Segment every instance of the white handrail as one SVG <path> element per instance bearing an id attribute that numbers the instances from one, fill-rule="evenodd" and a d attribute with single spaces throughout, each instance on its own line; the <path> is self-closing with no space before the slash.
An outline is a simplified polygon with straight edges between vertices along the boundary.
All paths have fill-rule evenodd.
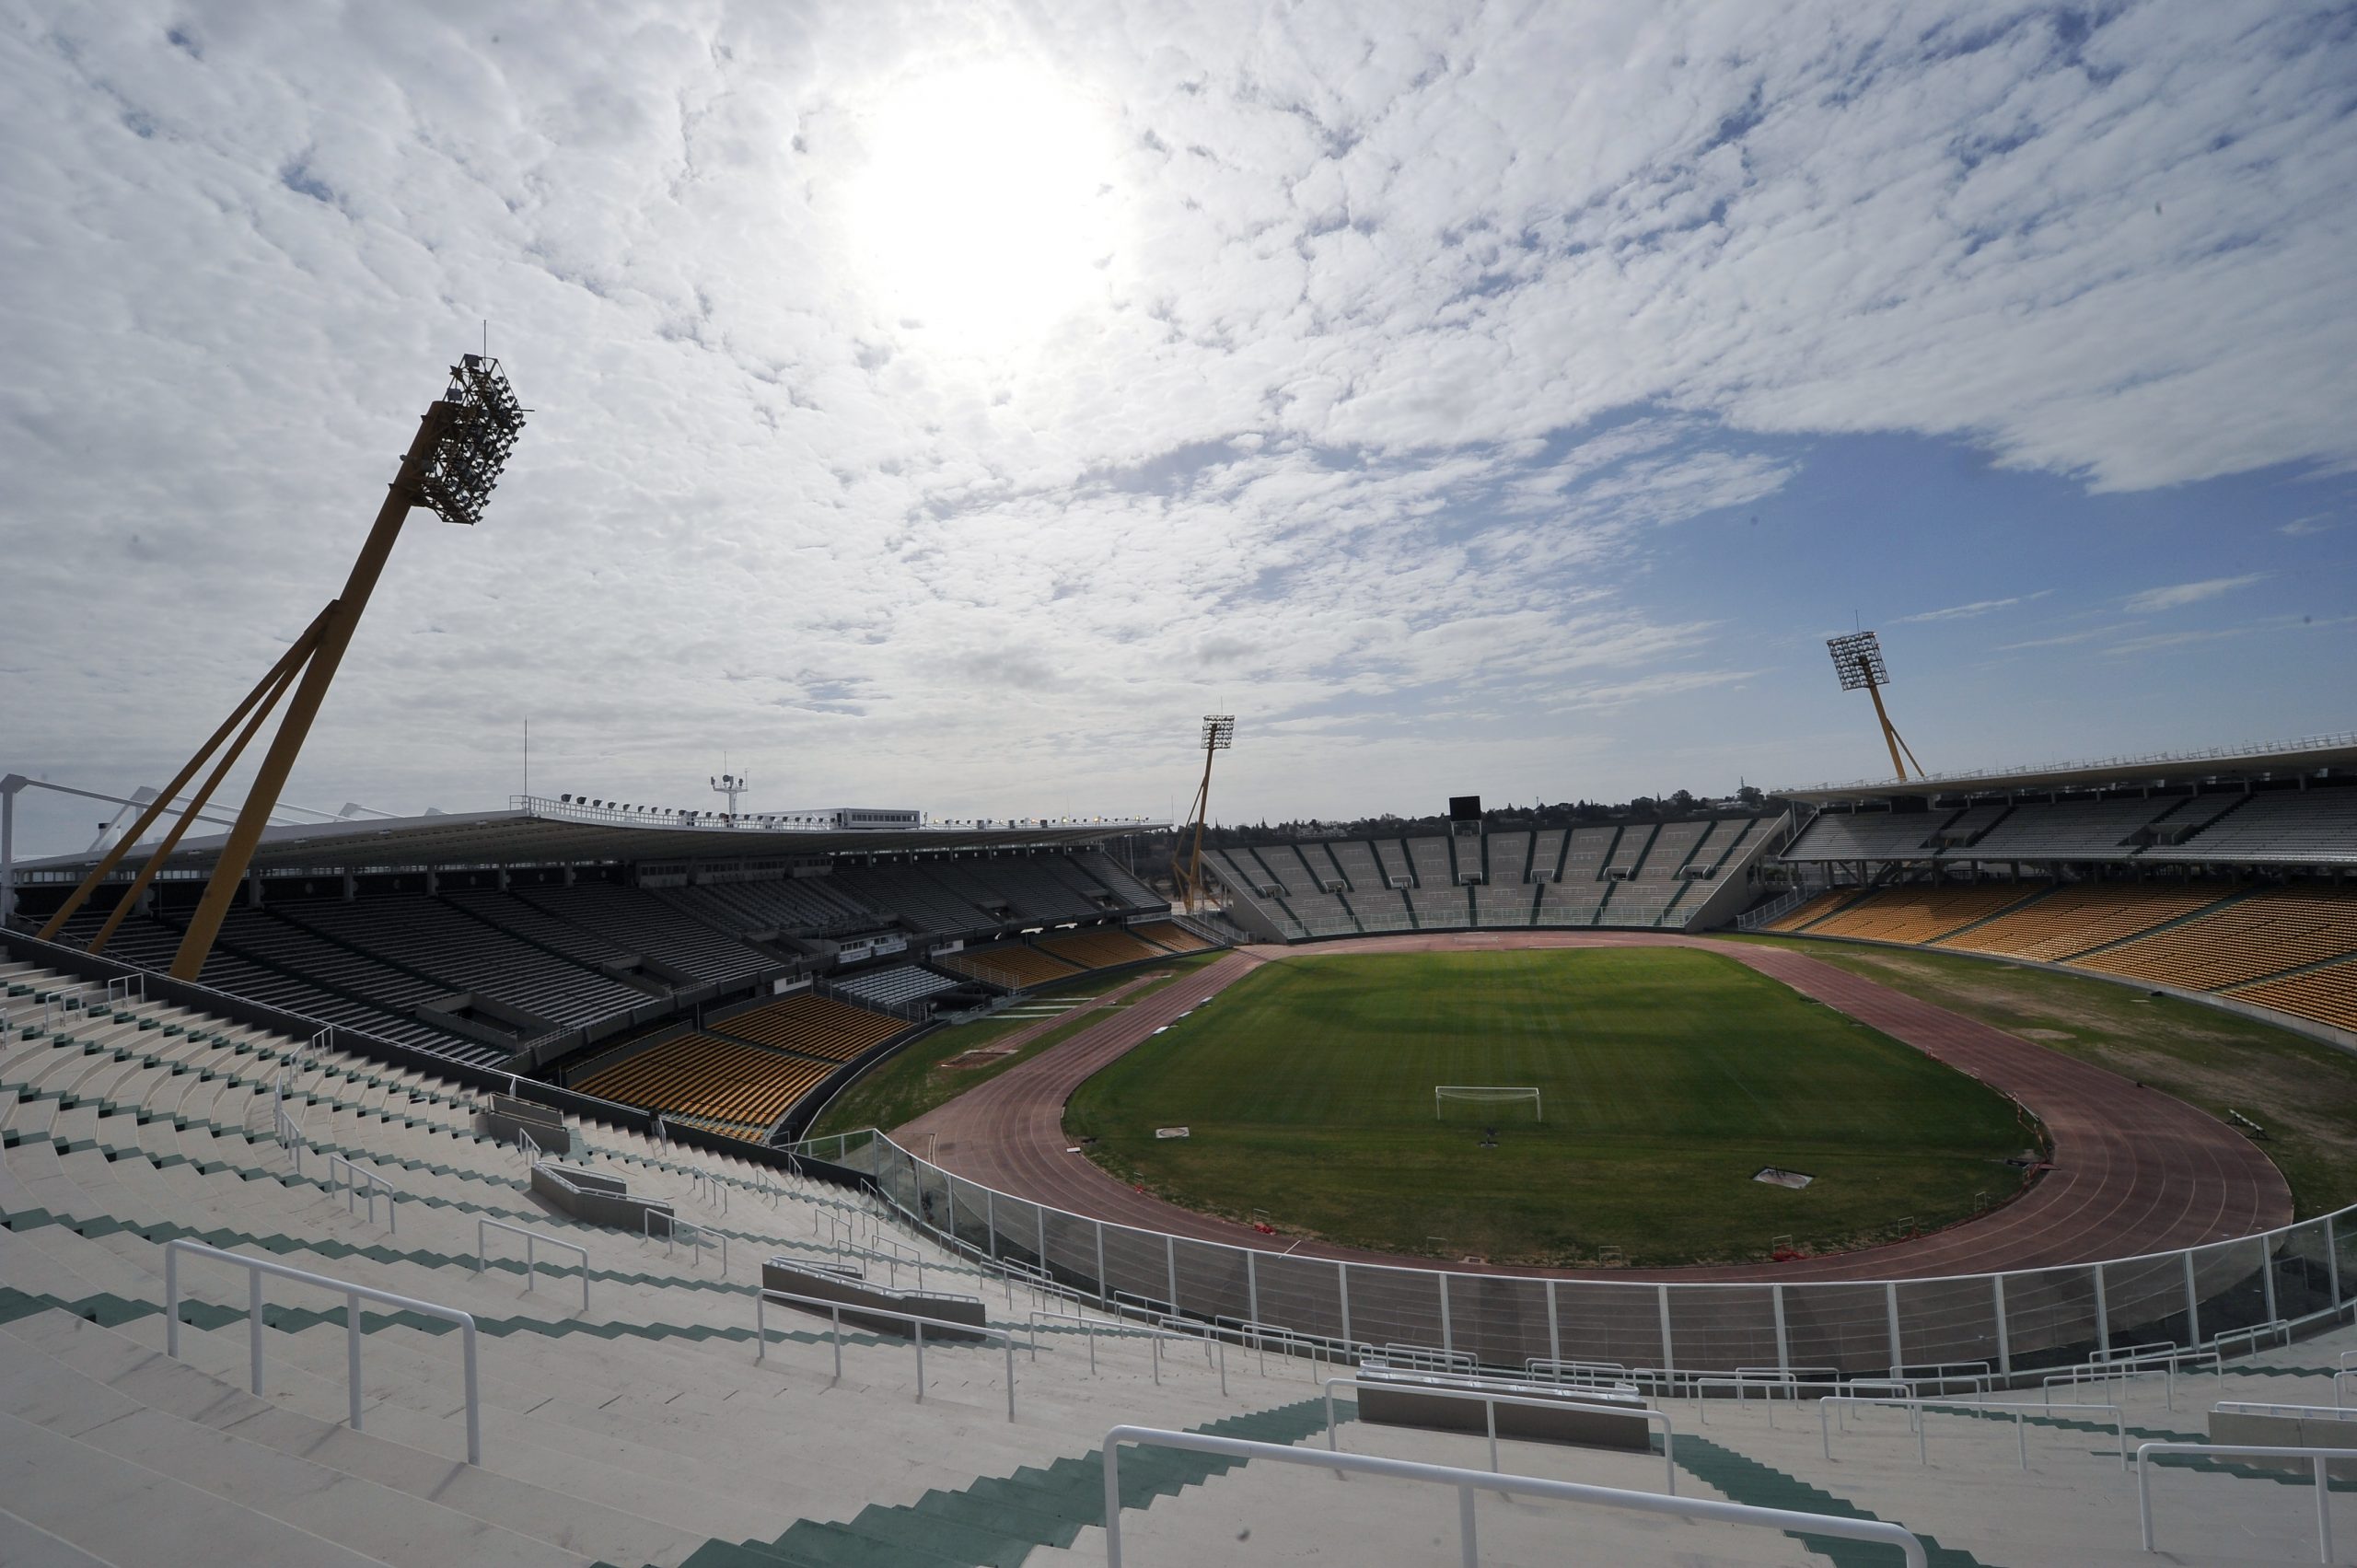
<path id="1" fill-rule="evenodd" d="M 536 1244 L 545 1244 L 577 1254 L 582 1261 L 582 1310 L 589 1309 L 589 1255 L 585 1249 L 575 1244 L 489 1217 L 478 1217 L 478 1259 L 475 1271 L 480 1274 L 487 1265 L 487 1230 L 495 1229 L 524 1237 L 527 1242 L 528 1294 L 534 1289 L 536 1282 Z"/>
<path id="2" fill-rule="evenodd" d="M 301 1158 L 308 1141 L 302 1123 L 288 1108 L 293 1073 L 289 1069 L 284 1072 L 273 1086 L 273 1136 L 280 1147 L 291 1149 L 295 1175 L 298 1178 L 302 1175 Z"/>
<path id="3" fill-rule="evenodd" d="M 1039 1320 L 1043 1318 L 1067 1319 L 1082 1323 L 1087 1342 L 1092 1376 L 1097 1371 L 1095 1336 L 1100 1331 L 1112 1338 L 1145 1339 L 1150 1342 L 1153 1382 L 1157 1387 L 1161 1385 L 1162 1343 L 1172 1341 L 1204 1344 L 1209 1365 L 1214 1346 L 1222 1397 L 1228 1395 L 1225 1342 L 1159 1328 L 1142 1328 L 1124 1322 L 1103 1322 L 1080 1313 L 1066 1313 L 1042 1307 L 1031 1307 L 1027 1324 L 1027 1344 L 1033 1361 L 1037 1360 Z"/>
<path id="4" fill-rule="evenodd" d="M 481 1465 L 482 1456 L 476 1324 L 473 1316 L 461 1310 L 182 1239 L 165 1243 L 165 1302 L 168 1356 L 177 1359 L 180 1334 L 178 1262 L 182 1252 L 230 1263 L 248 1271 L 250 1280 L 249 1330 L 251 1392 L 263 1395 L 263 1275 L 269 1274 L 342 1293 L 346 1297 L 347 1380 L 350 1426 L 362 1430 L 361 1336 L 360 1300 L 367 1299 L 458 1324 L 461 1333 L 468 1463 Z"/>
<path id="5" fill-rule="evenodd" d="M 1199 1434 L 1120 1425 L 1108 1431 L 1103 1446 L 1107 1568 L 1121 1568 L 1121 1508 L 1117 1456 L 1122 1444 L 1175 1448 L 1247 1460 L 1262 1460 L 1456 1486 L 1458 1493 L 1461 1562 L 1469 1568 L 1479 1562 L 1474 1517 L 1474 1492 L 1487 1490 L 1672 1516 L 1894 1545 L 1902 1551 L 1906 1568 L 1929 1568 L 1921 1539 L 1894 1524 L 1367 1456 L 1329 1452 Z"/>
<path id="6" fill-rule="evenodd" d="M 397 1188 L 381 1174 L 364 1169 L 349 1158 L 331 1152 L 327 1156 L 330 1173 L 328 1190 L 331 1195 L 337 1186 L 335 1174 L 340 1167 L 344 1173 L 343 1185 L 347 1194 L 347 1211 L 353 1212 L 357 1196 L 365 1188 L 369 1223 L 374 1224 L 374 1205 L 377 1192 L 381 1191 L 387 1199 L 389 1233 L 397 1235 Z"/>
<path id="7" fill-rule="evenodd" d="M 1639 1405 L 1585 1404 L 1572 1400 L 1501 1393 L 1462 1387 L 1425 1387 L 1415 1384 L 1334 1376 L 1323 1382 L 1329 1451 L 1338 1451 L 1338 1440 L 1334 1390 L 1338 1387 L 1428 1397 L 1480 1400 L 1484 1406 L 1491 1469 L 1499 1469 L 1496 1407 L 1501 1404 L 1563 1412 L 1566 1409 L 1583 1411 L 1596 1411 L 1660 1423 L 1663 1431 L 1666 1469 L 1666 1495 L 1676 1495 L 1675 1429 L 1668 1413 Z"/>
<path id="8" fill-rule="evenodd" d="M 2357 1411 L 2340 1406 L 2273 1403 L 2249 1400 L 2222 1400 L 2213 1404 L 2212 1413 L 2267 1415 L 2288 1415 L 2301 1418 L 2315 1417 L 2342 1422 L 2357 1421 Z"/>
<path id="9" fill-rule="evenodd" d="M 673 1256 L 673 1243 L 680 1232 L 687 1232 L 692 1247 L 696 1248 L 696 1261 L 700 1268 L 702 1250 L 712 1246 L 715 1239 L 722 1254 L 722 1269 L 725 1276 L 728 1270 L 727 1235 L 680 1219 L 669 1211 L 649 1207 L 642 1211 L 644 1238 L 652 1240 L 652 1222 L 659 1217 L 667 1223 L 667 1258 Z"/>
<path id="10" fill-rule="evenodd" d="M 2142 1551 L 2156 1552 L 2150 1492 L 2150 1456 L 2164 1454 L 2181 1454 L 2200 1457 L 2307 1458 L 2312 1461 L 2319 1544 L 2319 1562 L 2332 1562 L 2328 1460 L 2357 1460 L 2357 1448 L 2314 1448 L 2286 1446 L 2221 1445 L 2186 1442 L 2151 1441 L 2140 1443 L 2135 1454 Z"/>
<path id="11" fill-rule="evenodd" d="M 925 1325 L 998 1341 L 1004 1349 L 1008 1421 L 1015 1421 L 1014 1336 L 1010 1332 L 987 1326 L 931 1318 L 886 1306 L 842 1302 L 775 1290 L 765 1285 L 756 1292 L 757 1363 L 765 1359 L 767 1341 L 764 1306 L 771 1299 L 800 1307 L 827 1307 L 831 1315 L 836 1381 L 842 1378 L 842 1312 L 847 1307 L 855 1313 L 908 1321 L 912 1324 L 917 1381 L 916 1402 L 924 1402 L 923 1331 Z"/>
<path id="12" fill-rule="evenodd" d="M 1831 1460 L 1829 1412 L 1835 1408 L 1887 1408 L 1910 1410 L 1918 1440 L 1919 1465 L 1928 1465 L 1925 1416 L 1933 1410 L 1950 1411 L 2014 1411 L 2021 1469 L 2027 1470 L 2025 1412 L 2049 1409 L 2024 1401 L 2008 1401 L 1898 1398 L 1870 1399 L 1849 1396 L 1827 1396 L 1819 1400 L 1821 1443 L 1825 1458 Z M 2070 1406 L 2074 1411 L 2108 1411 L 2114 1418 L 2121 1469 L 2125 1471 L 2129 1463 L 2122 1408 L 2108 1403 Z"/>
<path id="13" fill-rule="evenodd" d="M 2223 1355 L 2223 1346 L 2230 1342 L 2247 1342 L 2248 1353 L 2257 1353 L 2258 1337 L 2265 1335 L 2280 1335 L 2283 1345 L 2288 1347 L 2292 1338 L 2292 1323 L 2287 1319 L 2279 1318 L 2244 1328 L 2223 1332 L 2213 1336 L 2207 1342 L 2207 1347 Z"/>
<path id="14" fill-rule="evenodd" d="M 2222 1391 L 2224 1374 L 2222 1356 L 2213 1350 L 2146 1351 L 2112 1360 L 2085 1363 L 2048 1374 L 2040 1379 L 2042 1397 L 2050 1409 L 2052 1389 L 2058 1386 L 2073 1388 L 2091 1384 L 2123 1383 L 2131 1376 L 2160 1371 L 2165 1377 L 2165 1408 L 2174 1411 L 2174 1383 L 2179 1370 L 2190 1363 L 2193 1371 L 2208 1370 L 2218 1376 Z M 2075 1390 L 2072 1403 L 2076 1404 Z"/>

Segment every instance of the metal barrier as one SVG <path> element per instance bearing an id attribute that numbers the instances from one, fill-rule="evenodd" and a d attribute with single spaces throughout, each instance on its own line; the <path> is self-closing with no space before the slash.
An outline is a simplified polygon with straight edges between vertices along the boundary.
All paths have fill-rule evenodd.
<path id="1" fill-rule="evenodd" d="M 1495 1471 L 1499 1467 L 1496 1408 L 1499 1404 L 1559 1411 L 1567 1409 L 1567 1400 L 1458 1387 L 1422 1387 L 1415 1384 L 1337 1377 L 1326 1379 L 1323 1384 L 1329 1451 L 1337 1451 L 1338 1441 L 1334 1389 L 1338 1387 L 1438 1398 L 1479 1400 L 1483 1403 L 1491 1469 Z M 1668 1413 L 1640 1405 L 1616 1406 L 1573 1406 L 1581 1410 L 1598 1410 L 1659 1423 L 1663 1431 L 1666 1495 L 1676 1495 L 1675 1430 Z"/>
<path id="2" fill-rule="evenodd" d="M 1903 1408 L 1909 1410 L 1918 1440 L 1919 1465 L 1928 1465 L 1925 1415 L 1933 1410 L 1951 1412 L 2013 1411 L 2022 1469 L 2027 1470 L 2025 1419 L 2026 1412 L 2048 1408 L 2019 1401 L 1961 1400 L 1906 1399 L 1867 1399 L 1846 1396 L 1827 1396 L 1819 1401 L 1821 1441 L 1825 1458 L 1831 1459 L 1829 1414 L 1833 1409 Z M 2115 1404 L 2073 1406 L 2073 1410 L 2108 1411 L 2114 1418 L 2121 1469 L 2126 1471 L 2128 1461 L 2123 1411 Z"/>
<path id="3" fill-rule="evenodd" d="M 925 1387 L 923 1330 L 926 1325 L 997 1341 L 1004 1349 L 1007 1413 L 1009 1423 L 1016 1419 L 1014 1338 L 1008 1331 L 986 1326 L 957 1322 L 865 1303 L 848 1303 L 784 1292 L 764 1286 L 756 1291 L 756 1362 L 765 1361 L 767 1343 L 765 1304 L 772 1300 L 801 1307 L 828 1308 L 831 1320 L 836 1381 L 842 1377 L 842 1312 L 847 1304 L 854 1313 L 906 1321 L 912 1325 L 917 1382 L 916 1402 L 923 1402 Z"/>
<path id="4" fill-rule="evenodd" d="M 2281 1344 L 2288 1348 L 2292 1339 L 2292 1324 L 2286 1319 L 2277 1318 L 2270 1321 L 2219 1334 L 2208 1341 L 2208 1348 L 2216 1352 L 2223 1357 L 2225 1346 L 2230 1342 L 2239 1342 L 2246 1345 L 2247 1353 L 2257 1353 L 2259 1337 L 2281 1335 Z"/>
<path id="5" fill-rule="evenodd" d="M 1945 1392 L 1950 1384 L 1961 1383 L 1982 1394 L 1990 1393 L 1993 1378 L 1992 1370 L 1987 1361 L 1958 1361 L 1907 1365 L 1892 1367 L 1891 1379 L 1905 1382 L 1917 1389 L 1931 1384 L 1933 1393 Z"/>
<path id="6" fill-rule="evenodd" d="M 398 1235 L 397 1204 L 398 1189 L 382 1175 L 364 1168 L 343 1156 L 331 1153 L 326 1156 L 329 1168 L 328 1191 L 331 1195 L 338 1186 L 337 1171 L 344 1173 L 342 1185 L 346 1192 L 348 1213 L 355 1212 L 359 1194 L 365 1191 L 369 1223 L 374 1224 L 374 1204 L 380 1191 L 387 1201 L 389 1234 Z"/>
<path id="7" fill-rule="evenodd" d="M 302 1156 L 308 1142 L 301 1121 L 287 1108 L 290 1096 L 292 1073 L 284 1071 L 273 1087 L 273 1137 L 280 1147 L 291 1149 L 295 1175 L 299 1178 L 302 1173 Z"/>
<path id="8" fill-rule="evenodd" d="M 2214 1350 L 2147 1350 L 2134 1356 L 2081 1365 L 2044 1375 L 2040 1384 L 2043 1398 L 2050 1408 L 2052 1391 L 2057 1386 L 2073 1388 L 2073 1403 L 2076 1404 L 2075 1388 L 2091 1383 L 2107 1385 L 2117 1380 L 2124 1386 L 2128 1378 L 2158 1371 L 2164 1376 L 2165 1408 L 2174 1411 L 2174 1385 L 2178 1372 L 2189 1363 L 2196 1372 L 2206 1370 L 2218 1376 L 2223 1392 L 2224 1373 L 2222 1357 Z"/>
<path id="9" fill-rule="evenodd" d="M 342 1293 L 345 1297 L 349 1423 L 355 1432 L 363 1428 L 360 1300 L 366 1299 L 452 1322 L 461 1330 L 465 1418 L 469 1464 L 482 1464 L 476 1322 L 471 1315 L 463 1311 L 179 1238 L 165 1243 L 165 1302 L 168 1356 L 178 1359 L 180 1332 L 178 1262 L 182 1252 L 230 1263 L 247 1271 L 250 1282 L 249 1330 L 251 1392 L 262 1396 L 264 1354 L 263 1275 L 273 1275 Z"/>
<path id="10" fill-rule="evenodd" d="M 1097 1373 L 1095 1337 L 1099 1331 L 1113 1339 L 1145 1339 L 1151 1342 L 1153 1381 L 1157 1388 L 1161 1383 L 1162 1360 L 1161 1344 L 1172 1341 L 1206 1344 L 1207 1365 L 1212 1364 L 1214 1344 L 1221 1395 L 1225 1398 L 1228 1392 L 1225 1342 L 1206 1341 L 1201 1336 L 1156 1328 L 1140 1328 L 1124 1323 L 1104 1323 L 1080 1313 L 1068 1313 L 1042 1307 L 1031 1308 L 1027 1324 L 1027 1342 L 1035 1363 L 1038 1350 L 1038 1323 L 1043 1318 L 1073 1320 L 1083 1324 L 1086 1339 L 1092 1376 Z"/>
<path id="11" fill-rule="evenodd" d="M 1479 1558 L 1474 1504 L 1477 1489 L 1671 1516 L 1891 1545 L 1901 1551 L 1906 1568 L 1929 1568 L 1921 1539 L 1896 1524 L 1645 1493 L 1374 1457 L 1329 1452 L 1211 1435 L 1123 1425 L 1109 1429 L 1103 1446 L 1106 1568 L 1122 1568 L 1122 1539 L 1118 1450 L 1124 1444 L 1180 1449 L 1249 1461 L 1260 1460 L 1454 1486 L 1457 1490 L 1461 1562 L 1465 1568 L 1477 1568 Z"/>
<path id="12" fill-rule="evenodd" d="M 1004 1192 L 957 1175 L 873 1132 L 805 1142 L 795 1149 L 871 1178 L 910 1227 L 960 1252 L 1012 1251 L 1105 1304 L 1123 1303 L 1148 1316 L 1236 1317 L 1350 1342 L 1411 1342 L 1492 1365 L 1520 1365 L 1531 1359 L 1608 1361 L 1670 1373 L 1722 1373 L 1738 1364 L 1840 1365 L 1844 1376 L 1884 1376 L 1891 1369 L 1986 1362 L 1991 1387 L 2035 1387 L 2043 1371 L 2095 1359 L 2131 1359 L 2148 1353 L 2110 1342 L 2120 1324 L 2168 1324 L 2177 1348 L 2200 1349 L 2252 1325 L 2288 1321 L 2294 1338 L 2338 1320 L 2357 1303 L 2357 1281 L 2343 1263 L 2357 1206 L 2258 1234 L 2160 1253 L 2003 1272 L 1872 1281 L 1652 1281 L 1539 1278 L 1311 1257 L 1273 1246 L 1235 1246 L 1120 1225 Z"/>
<path id="13" fill-rule="evenodd" d="M 2339 1406 L 2323 1406 L 2301 1404 L 2286 1404 L 2244 1400 L 2221 1400 L 2212 1405 L 2212 1414 L 2219 1413 L 2322 1419 L 2344 1422 L 2357 1421 L 2357 1411 Z"/>
<path id="14" fill-rule="evenodd" d="M 2232 1445 L 2156 1441 L 2141 1443 L 2136 1449 L 2136 1469 L 2142 1551 L 2156 1552 L 2150 1489 L 2150 1460 L 2153 1456 L 2176 1454 L 2224 1458 L 2305 1458 L 2312 1461 L 2319 1547 L 2318 1562 L 2329 1564 L 2333 1559 L 2328 1463 L 2332 1460 L 2357 1460 L 2357 1448 L 2321 1449 L 2293 1446 Z"/>
<path id="15" fill-rule="evenodd" d="M 487 1231 L 493 1229 L 524 1237 L 527 1243 L 527 1260 L 528 1294 L 536 1287 L 536 1245 L 544 1244 L 577 1254 L 582 1261 L 582 1310 L 588 1310 L 590 1303 L 589 1256 L 586 1249 L 575 1244 L 488 1217 L 479 1217 L 477 1272 L 482 1273 L 487 1265 Z"/>
<path id="16" fill-rule="evenodd" d="M 643 1237 L 651 1240 L 653 1225 L 659 1219 L 667 1225 L 667 1259 L 673 1255 L 675 1240 L 684 1232 L 695 1250 L 696 1266 L 700 1267 L 702 1251 L 716 1244 L 721 1254 L 721 1268 L 725 1276 L 728 1270 L 728 1238 L 726 1235 L 680 1219 L 669 1212 L 650 1207 L 642 1211 Z"/>

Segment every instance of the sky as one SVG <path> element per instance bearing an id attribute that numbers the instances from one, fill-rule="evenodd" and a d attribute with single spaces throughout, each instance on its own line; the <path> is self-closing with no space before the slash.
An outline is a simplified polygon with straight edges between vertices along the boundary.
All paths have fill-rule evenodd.
<path id="1" fill-rule="evenodd" d="M 284 796 L 308 807 L 487 809 L 522 789 L 692 807 L 724 765 L 752 777 L 747 809 L 910 805 L 945 816 L 1168 814 L 1192 793 L 1202 714 L 1236 714 L 1213 805 L 1224 820 L 1429 813 L 1456 793 L 1505 804 L 1867 778 L 1887 768 L 1866 703 L 1837 691 L 1822 639 L 1864 626 L 1883 635 L 1893 720 L 1934 772 L 2243 744 L 2356 729 L 2357 8 L 2294 4 L 1949 5 L 936 4 L 0 5 L 0 769 L 111 794 L 165 781 L 336 589 L 452 357 L 487 343 L 534 413 L 479 528 L 412 514 Z M 80 849 L 106 808 L 30 791 L 19 800 L 19 854 Z"/>

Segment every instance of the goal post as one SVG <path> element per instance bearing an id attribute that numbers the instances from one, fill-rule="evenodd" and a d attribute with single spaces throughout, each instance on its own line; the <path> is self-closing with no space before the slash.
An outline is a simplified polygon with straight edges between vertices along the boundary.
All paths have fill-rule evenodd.
<path id="1" fill-rule="evenodd" d="M 1446 1106 L 1453 1102 L 1491 1107 L 1527 1103 L 1533 1113 L 1534 1121 L 1543 1122 L 1543 1110 L 1540 1090 L 1533 1086 L 1436 1086 L 1434 1089 L 1435 1121 L 1444 1120 Z"/>

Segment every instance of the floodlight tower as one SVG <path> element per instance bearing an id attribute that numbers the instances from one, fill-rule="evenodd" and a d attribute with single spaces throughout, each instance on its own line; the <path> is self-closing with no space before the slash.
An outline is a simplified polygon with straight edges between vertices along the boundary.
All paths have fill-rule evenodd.
<path id="1" fill-rule="evenodd" d="M 1192 804 L 1192 845 L 1183 864 L 1174 855 L 1174 879 L 1182 912 L 1192 912 L 1199 909 L 1203 900 L 1201 862 L 1213 762 L 1216 751 L 1232 748 L 1235 726 L 1235 715 L 1204 715 L 1202 726 L 1202 741 L 1205 753 L 1205 768 Z"/>
<path id="2" fill-rule="evenodd" d="M 1843 691 L 1864 688 L 1869 692 L 1898 779 L 1904 783 L 1908 777 L 1907 762 L 1914 762 L 1918 778 L 1924 776 L 1920 764 L 1889 719 L 1878 689 L 1888 683 L 1888 674 L 1875 632 L 1865 631 L 1829 639 L 1827 644 Z"/>
<path id="3" fill-rule="evenodd" d="M 749 790 L 749 776 L 726 772 L 711 779 L 713 792 L 723 794 L 728 800 L 728 816 L 733 819 L 737 814 L 737 796 Z"/>
<path id="4" fill-rule="evenodd" d="M 89 947 L 100 951 L 282 699 L 292 693 L 175 957 L 170 972 L 176 979 L 197 980 L 262 833 L 411 509 L 423 505 L 452 523 L 476 525 L 526 421 L 497 360 L 469 353 L 451 369 L 445 391 L 425 412 L 341 594 L 328 604 L 75 890 L 40 934 L 51 940 L 211 760 L 215 765 L 179 819 L 164 836 Z"/>

